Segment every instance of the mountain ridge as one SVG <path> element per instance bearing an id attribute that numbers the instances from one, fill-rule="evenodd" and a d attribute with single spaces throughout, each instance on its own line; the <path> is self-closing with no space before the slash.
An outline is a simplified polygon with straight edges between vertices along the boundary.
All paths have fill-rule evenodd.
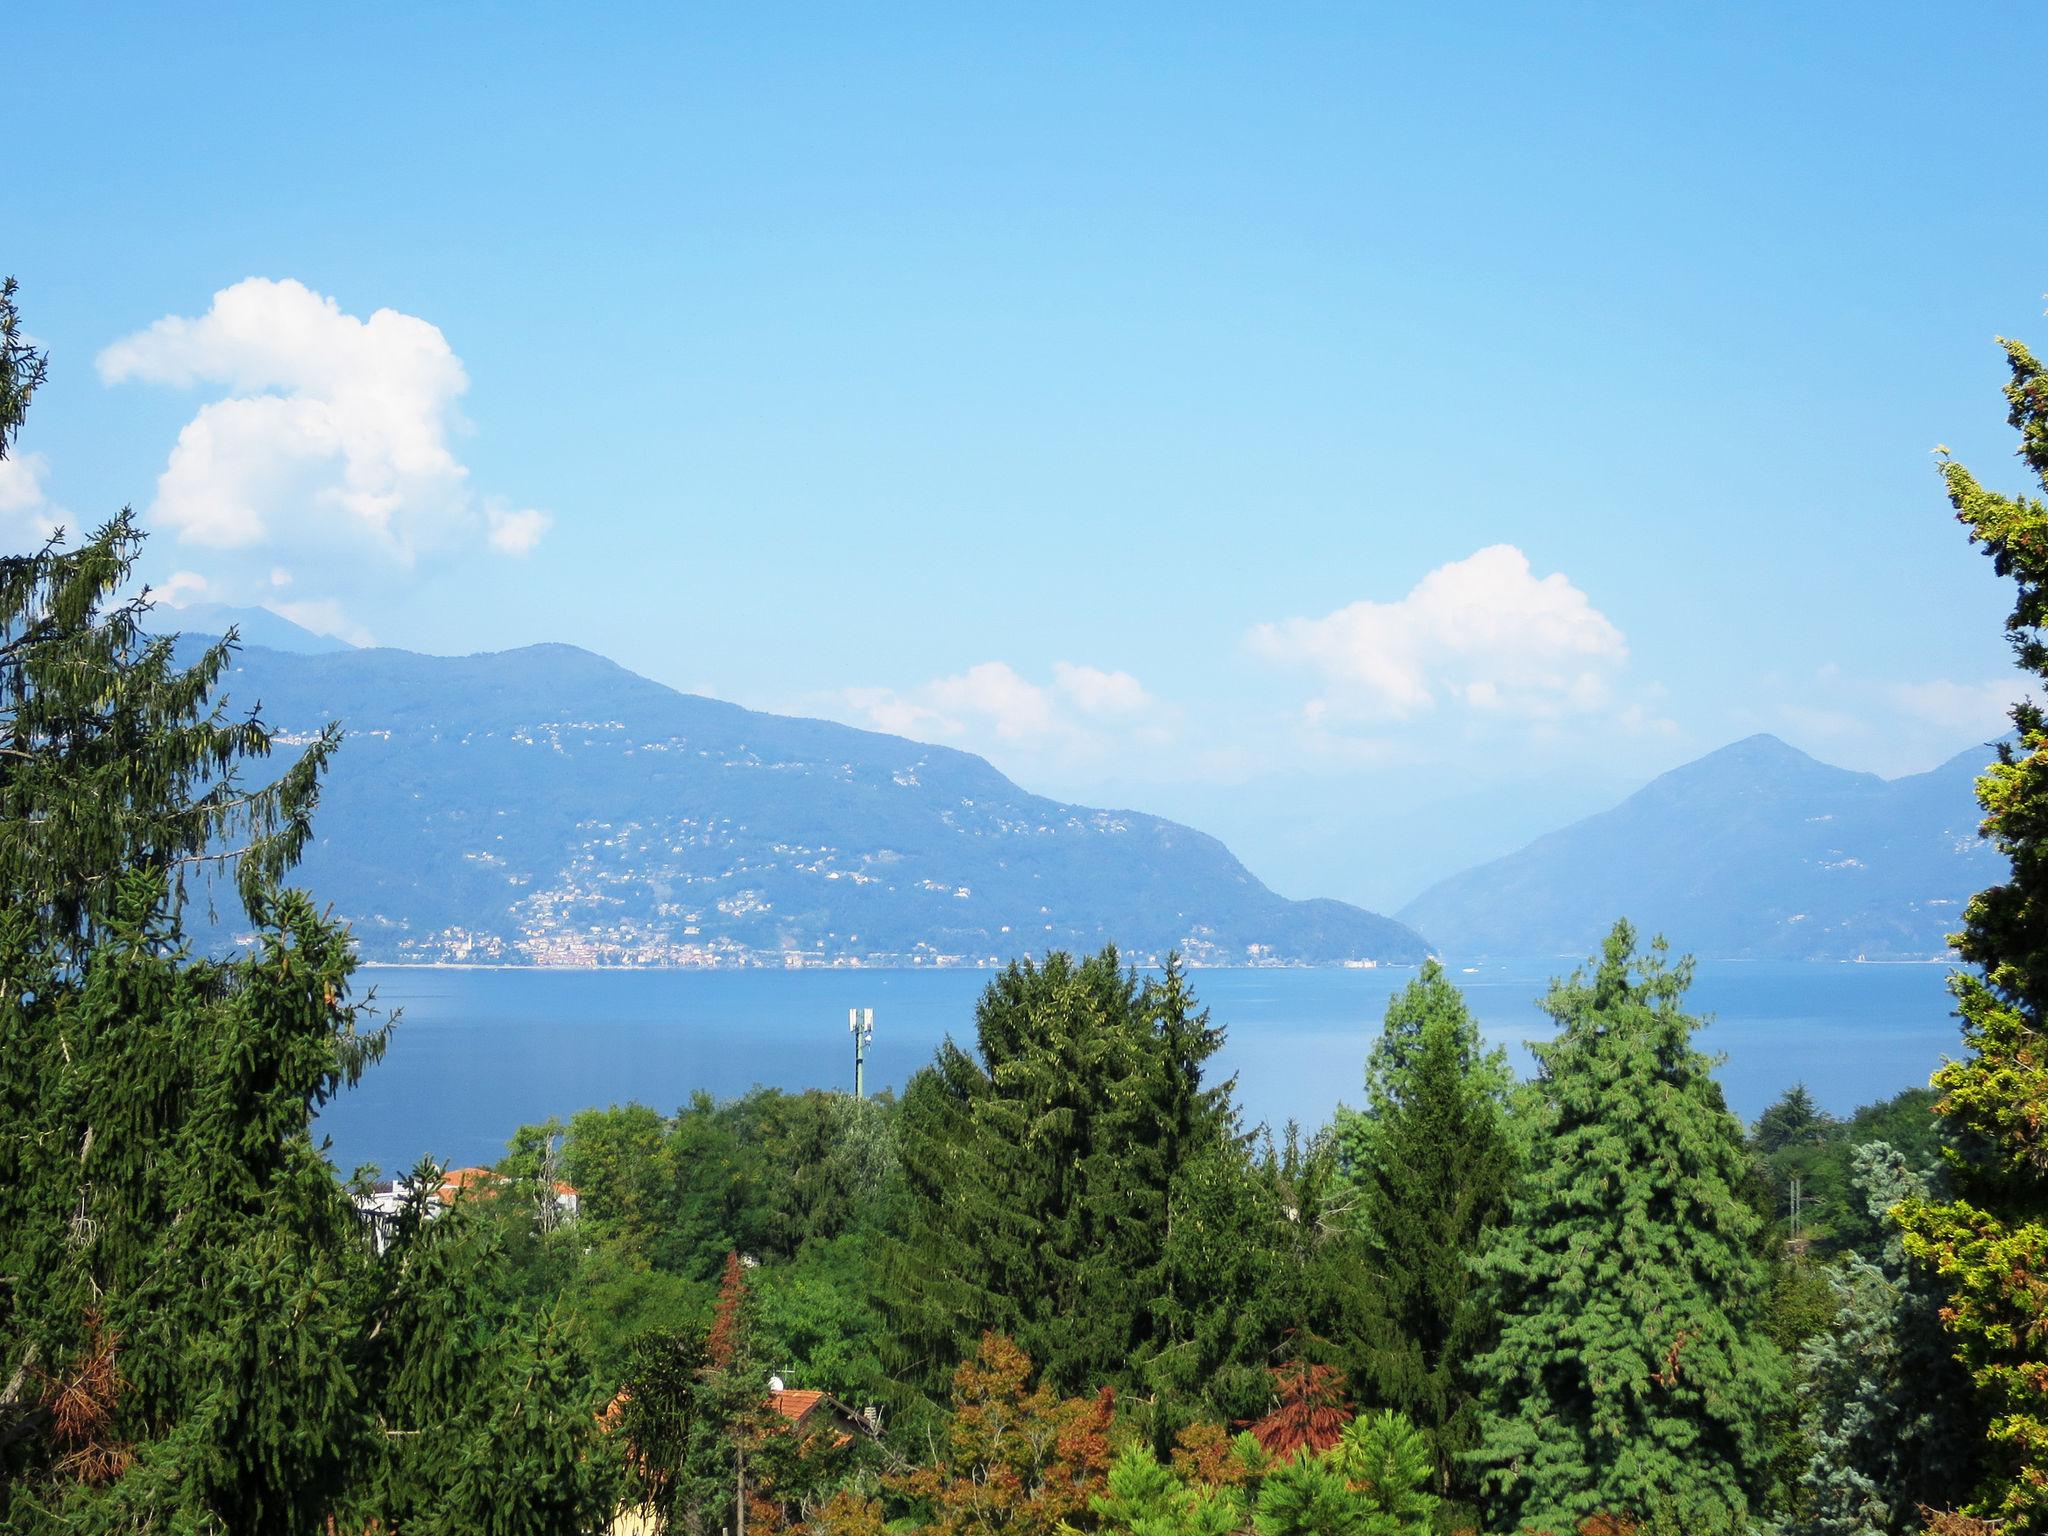
<path id="1" fill-rule="evenodd" d="M 1112 941 L 1141 962 L 1176 950 L 1193 964 L 1418 962 L 1427 951 L 1422 937 L 1390 919 L 1334 900 L 1288 901 L 1264 886 L 1213 836 L 1139 811 L 1087 807 L 1029 794 L 975 754 L 821 720 L 769 714 L 664 686 L 583 648 L 556 642 L 454 658 L 380 647 L 301 653 L 250 645 L 237 650 L 220 686 L 233 709 L 257 705 L 284 745 L 307 741 L 333 718 L 345 726 L 299 878 L 350 921 L 367 961 L 605 965 L 991 964 L 1054 947 L 1086 950 Z"/>
<path id="2" fill-rule="evenodd" d="M 1522 849 L 1438 881 L 1396 913 L 1447 954 L 1585 956 L 1617 917 L 1627 916 L 1646 932 L 1664 931 L 1681 950 L 1715 958 L 1848 959 L 1934 959 L 1950 953 L 1946 940 L 1971 893 L 2002 877 L 2003 861 L 1977 835 L 1973 780 L 1996 746 L 1971 747 L 1923 773 L 1893 779 L 1827 764 L 1770 734 L 1759 732 L 1664 773 L 1610 808 L 1534 839 Z"/>

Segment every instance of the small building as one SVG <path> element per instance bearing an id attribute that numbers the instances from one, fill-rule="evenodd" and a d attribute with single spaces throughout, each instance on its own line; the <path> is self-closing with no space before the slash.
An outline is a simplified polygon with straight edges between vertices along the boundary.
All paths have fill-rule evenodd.
<path id="1" fill-rule="evenodd" d="M 782 1387 L 779 1378 L 772 1378 L 768 1401 L 770 1406 L 789 1421 L 797 1433 L 830 1432 L 835 1445 L 846 1444 L 857 1436 L 872 1439 L 880 1437 L 880 1411 L 872 1406 L 856 1412 L 825 1391 Z"/>

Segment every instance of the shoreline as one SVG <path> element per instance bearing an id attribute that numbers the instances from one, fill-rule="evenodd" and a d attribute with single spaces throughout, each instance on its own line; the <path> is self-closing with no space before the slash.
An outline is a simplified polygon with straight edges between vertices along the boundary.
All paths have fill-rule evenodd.
<path id="1" fill-rule="evenodd" d="M 1008 964 L 965 963 L 946 965 L 825 964 L 797 966 L 775 965 L 583 965 L 483 962 L 362 960 L 357 971 L 424 971 L 491 972 L 579 975 L 606 974 L 801 974 L 813 973 L 928 974 L 943 972 L 996 972 Z M 1904 966 L 1940 966 L 1952 969 L 1966 968 L 1959 957 L 1899 957 L 1831 959 L 1744 956 L 1730 957 L 1694 956 L 1696 963 L 1716 965 Z M 1417 962 L 1377 961 L 1369 964 L 1325 962 L 1230 964 L 1182 962 L 1185 971 L 1347 971 L 1364 973 L 1419 970 Z M 1452 976 L 1490 969 L 1520 969 L 1532 966 L 1584 965 L 1589 956 L 1548 956 L 1487 958 L 1467 968 L 1458 961 L 1440 961 Z M 1159 963 L 1135 964 L 1139 971 L 1163 970 Z"/>

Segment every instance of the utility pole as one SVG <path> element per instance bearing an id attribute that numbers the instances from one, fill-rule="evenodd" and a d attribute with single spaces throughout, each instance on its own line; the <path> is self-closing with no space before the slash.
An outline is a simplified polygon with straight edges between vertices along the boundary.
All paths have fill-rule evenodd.
<path id="1" fill-rule="evenodd" d="M 1789 1206 L 1791 1236 L 1796 1240 L 1801 1234 L 1801 1220 L 1803 1212 L 1803 1191 L 1801 1177 L 1795 1174 L 1790 1177 Z"/>
<path id="2" fill-rule="evenodd" d="M 872 1009 L 849 1008 L 849 1027 L 854 1043 L 854 1094 L 857 1100 L 864 1097 L 864 1063 L 866 1046 L 873 1038 L 874 1013 Z"/>

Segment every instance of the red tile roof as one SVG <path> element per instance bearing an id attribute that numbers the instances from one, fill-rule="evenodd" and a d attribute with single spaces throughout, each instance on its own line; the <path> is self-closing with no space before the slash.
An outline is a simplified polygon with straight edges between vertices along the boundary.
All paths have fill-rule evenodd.
<path id="1" fill-rule="evenodd" d="M 800 1423 L 825 1395 L 821 1390 L 784 1390 L 771 1393 L 769 1397 L 770 1405 L 792 1421 Z"/>

